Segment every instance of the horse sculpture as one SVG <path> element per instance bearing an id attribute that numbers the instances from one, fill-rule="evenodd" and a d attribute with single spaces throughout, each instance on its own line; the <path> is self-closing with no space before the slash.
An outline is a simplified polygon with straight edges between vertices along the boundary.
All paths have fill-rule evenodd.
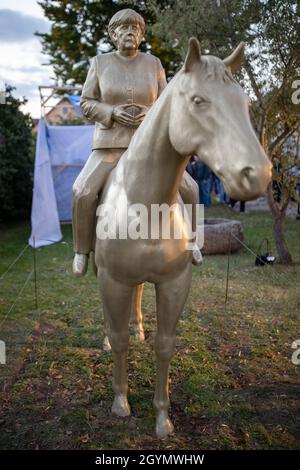
<path id="1" fill-rule="evenodd" d="M 223 182 L 226 193 L 239 200 L 256 198 L 265 191 L 270 180 L 271 164 L 259 142 L 250 123 L 247 97 L 232 75 L 241 65 L 244 53 L 244 43 L 240 44 L 230 57 L 224 60 L 211 56 L 201 56 L 199 41 L 192 37 L 183 67 L 169 84 L 150 110 L 135 134 L 128 149 L 122 156 L 117 166 L 111 173 L 101 196 L 100 205 L 108 204 L 119 227 L 128 215 L 129 207 L 135 203 L 143 204 L 149 211 L 149 220 L 151 224 L 151 204 L 176 204 L 180 179 L 191 155 L 198 155 Z M 115 395 L 111 411 L 122 418 L 131 414 L 127 398 L 127 354 L 129 339 L 129 321 L 134 289 L 146 281 L 154 284 L 156 289 L 157 333 L 155 341 L 157 376 L 154 403 L 156 414 L 156 433 L 158 438 L 164 438 L 174 430 L 169 418 L 168 375 L 170 361 L 174 348 L 176 327 L 189 291 L 192 273 L 191 252 L 187 248 L 189 240 L 185 230 L 181 226 L 183 235 L 179 240 L 172 237 L 165 239 L 95 238 L 95 263 L 113 357 L 114 365 L 113 387 Z M 173 217 L 168 221 L 172 229 L 185 223 L 181 217 Z M 98 218 L 97 231 L 101 222 Z"/>

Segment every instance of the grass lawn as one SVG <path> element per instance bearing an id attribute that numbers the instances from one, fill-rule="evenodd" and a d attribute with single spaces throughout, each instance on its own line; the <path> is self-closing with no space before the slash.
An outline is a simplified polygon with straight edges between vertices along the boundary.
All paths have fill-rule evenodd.
<path id="1" fill-rule="evenodd" d="M 300 221 L 286 220 L 287 240 L 295 261 L 293 266 L 254 267 L 254 255 L 244 250 L 231 257 L 228 303 L 224 305 L 226 278 L 227 256 L 207 256 L 201 268 L 194 268 L 191 291 L 179 324 L 176 350 L 171 366 L 171 414 L 177 433 L 161 443 L 154 436 L 155 419 L 152 404 L 155 376 L 153 345 L 156 327 L 154 290 L 152 285 L 146 285 L 143 301 L 146 341 L 141 345 L 132 337 L 129 354 L 129 398 L 133 416 L 125 419 L 115 418 L 109 413 L 113 395 L 111 386 L 112 366 L 111 354 L 102 351 L 103 317 L 95 279 L 91 270 L 83 279 L 74 279 L 71 270 L 72 257 L 71 226 L 63 226 L 64 242 L 37 250 L 37 268 L 38 311 L 35 309 L 33 277 L 28 283 L 18 300 L 17 295 L 33 266 L 33 250 L 27 249 L 24 255 L 0 283 L 0 340 L 6 341 L 7 365 L 0 365 L 0 448 L 7 449 L 300 449 L 300 366 L 292 363 L 292 342 L 300 338 Z M 228 217 L 242 220 L 247 245 L 255 252 L 261 238 L 268 237 L 272 242 L 272 219 L 268 213 L 235 214 L 226 208 L 215 206 L 205 212 L 206 217 Z M 29 232 L 29 224 L 20 224 L 2 229 L 0 235 L 0 277 L 26 244 Z M 16 306 L 1 325 L 10 307 L 16 299 Z"/>

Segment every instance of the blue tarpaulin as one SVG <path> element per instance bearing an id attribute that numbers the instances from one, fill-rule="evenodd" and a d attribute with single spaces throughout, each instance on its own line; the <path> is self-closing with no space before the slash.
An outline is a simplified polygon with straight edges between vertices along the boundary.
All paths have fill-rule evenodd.
<path id="1" fill-rule="evenodd" d="M 60 221 L 72 221 L 72 185 L 87 159 L 91 151 L 94 125 L 70 126 L 55 126 L 47 125 L 42 117 L 39 122 L 35 160 L 33 197 L 31 217 L 32 230 L 29 241 L 30 245 L 37 247 L 48 245 L 62 239 Z"/>
<path id="2" fill-rule="evenodd" d="M 77 113 L 77 114 L 81 114 L 80 101 L 80 96 L 78 95 L 68 95 L 68 99 L 74 108 Z"/>

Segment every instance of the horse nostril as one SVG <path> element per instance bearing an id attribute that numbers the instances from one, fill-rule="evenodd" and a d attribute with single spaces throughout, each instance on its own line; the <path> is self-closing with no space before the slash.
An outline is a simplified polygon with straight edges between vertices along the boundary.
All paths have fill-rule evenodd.
<path id="1" fill-rule="evenodd" d="M 250 191 L 252 186 L 253 177 L 255 172 L 253 168 L 254 167 L 247 166 L 240 171 L 240 181 L 245 190 Z"/>
<path id="2" fill-rule="evenodd" d="M 243 168 L 240 173 L 241 179 L 244 180 L 248 180 L 250 179 L 252 175 L 251 175 L 253 172 L 253 168 L 249 166 L 244 168 Z"/>

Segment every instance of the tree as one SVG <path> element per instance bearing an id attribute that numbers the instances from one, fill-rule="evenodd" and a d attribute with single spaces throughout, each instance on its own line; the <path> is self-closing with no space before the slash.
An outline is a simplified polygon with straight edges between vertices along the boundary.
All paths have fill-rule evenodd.
<path id="1" fill-rule="evenodd" d="M 0 205 L 1 209 L 0 216 L 0 221 L 24 218 L 29 216 L 32 196 L 33 145 L 32 129 L 33 125 L 31 117 L 27 114 L 23 114 L 19 109 L 20 106 L 26 103 L 25 99 L 19 100 L 12 96 L 13 87 L 7 85 L 5 92 L 5 104 L 0 104 Z"/>
<path id="2" fill-rule="evenodd" d="M 274 237 L 280 261 L 285 264 L 291 263 L 292 259 L 284 237 L 284 219 L 290 198 L 294 195 L 295 181 L 287 170 L 296 156 L 291 146 L 287 150 L 287 145 L 300 131 L 300 104 L 295 103 L 292 96 L 295 91 L 295 79 L 300 76 L 300 51 L 298 25 L 300 5 L 297 0 L 288 2 L 280 0 L 220 0 L 215 2 L 211 0 L 177 0 L 171 9 L 167 6 L 162 7 L 154 0 L 152 4 L 158 22 L 153 26 L 153 32 L 162 42 L 162 47 L 177 47 L 183 59 L 189 37 L 194 36 L 198 38 L 205 52 L 224 58 L 241 40 L 247 43 L 247 53 L 245 62 L 239 78 L 252 99 L 251 116 L 260 141 L 274 164 L 273 183 L 268 189 L 268 200 L 274 219 Z M 276 197 L 276 180 L 281 190 L 281 198 Z M 280 174 L 277 169 L 281 168 Z"/>
<path id="3" fill-rule="evenodd" d="M 113 46 L 108 35 L 107 28 L 110 19 L 120 8 L 135 8 L 144 18 L 147 25 L 151 25 L 155 20 L 155 15 L 149 1 L 139 2 L 133 1 L 129 2 L 109 0 L 90 1 L 86 0 L 41 0 L 39 3 L 44 11 L 45 16 L 52 22 L 50 34 L 37 34 L 42 38 L 43 52 L 50 57 L 50 62 L 53 66 L 56 81 L 59 85 L 68 84 L 83 84 L 88 70 L 90 59 L 100 51 L 111 51 Z M 141 49 L 145 51 L 149 50 L 155 55 L 159 56 L 166 69 L 170 63 L 179 60 L 179 55 L 171 48 L 162 48 L 150 28 L 146 28 L 146 42 L 142 42 Z M 160 6 L 164 5 L 166 1 L 159 1 Z"/>

